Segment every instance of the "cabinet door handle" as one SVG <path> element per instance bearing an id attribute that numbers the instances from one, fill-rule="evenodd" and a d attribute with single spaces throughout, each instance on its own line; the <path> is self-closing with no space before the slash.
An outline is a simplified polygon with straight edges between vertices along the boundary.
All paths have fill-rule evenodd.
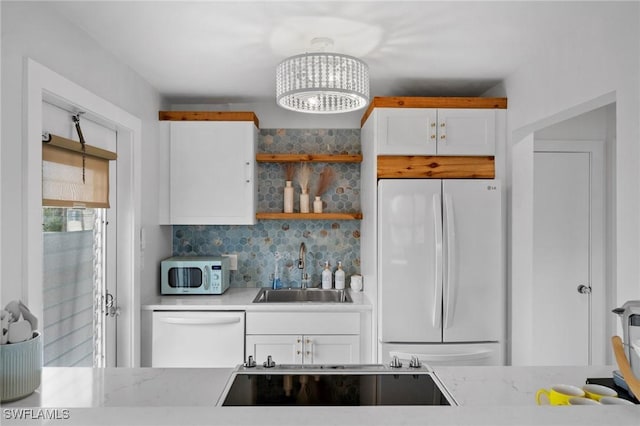
<path id="1" fill-rule="evenodd" d="M 251 182 L 253 178 L 253 168 L 251 164 L 252 163 L 248 161 L 246 162 L 245 163 L 245 179 L 246 183 L 251 183 Z"/>

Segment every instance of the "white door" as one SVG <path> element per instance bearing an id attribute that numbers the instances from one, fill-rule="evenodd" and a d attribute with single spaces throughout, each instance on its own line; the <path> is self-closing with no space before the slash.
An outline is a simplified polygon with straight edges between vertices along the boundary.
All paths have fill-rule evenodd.
<path id="1" fill-rule="evenodd" d="M 505 299 L 502 245 L 501 192 L 500 182 L 495 180 L 453 180 L 443 180 L 443 243 L 444 247 L 443 288 L 443 342 L 502 341 L 506 330 L 504 323 Z"/>
<path id="2" fill-rule="evenodd" d="M 441 180 L 399 179 L 380 179 L 378 186 L 378 239 L 378 254 L 380 297 L 380 338 L 382 342 L 440 342 L 442 338 L 441 324 L 442 310 L 442 227 Z"/>
<path id="3" fill-rule="evenodd" d="M 110 209 L 43 208 L 43 306 L 44 364 L 52 366 L 83 366 L 108 367 L 116 365 L 116 340 L 117 316 L 107 311 L 106 303 L 109 299 L 113 307 L 117 308 L 116 275 L 116 199 L 116 164 L 112 161 L 110 165 Z M 78 136 L 71 117 L 73 112 L 43 101 L 42 127 L 43 131 L 78 141 Z M 88 144 L 112 151 L 117 152 L 117 132 L 87 119 L 80 117 L 81 131 Z"/>
<path id="4" fill-rule="evenodd" d="M 594 318 L 600 314 L 593 310 L 604 297 L 604 286 L 602 270 L 602 228 L 601 177 L 595 171 L 598 160 L 592 151 L 577 152 L 555 146 L 555 151 L 541 148 L 537 143 L 534 156 L 533 280 L 532 299 L 533 324 L 532 337 L 532 362 L 539 365 L 591 365 L 594 350 L 593 337 L 602 333 L 594 329 Z"/>

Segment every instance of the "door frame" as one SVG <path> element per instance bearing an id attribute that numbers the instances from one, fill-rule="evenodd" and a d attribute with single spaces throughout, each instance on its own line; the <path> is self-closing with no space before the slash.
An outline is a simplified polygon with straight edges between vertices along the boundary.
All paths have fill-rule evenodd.
<path id="1" fill-rule="evenodd" d="M 589 365 L 606 365 L 606 350 L 608 343 L 606 339 L 606 301 L 611 290 L 606 284 L 606 240 L 605 233 L 606 228 L 605 193 L 605 140 L 559 140 L 535 139 L 533 144 L 534 154 L 538 152 L 577 153 L 589 153 L 590 161 L 590 233 L 589 242 L 590 258 L 589 285 L 596 283 L 602 286 L 602 290 L 591 294 L 590 342 Z M 535 162 L 534 160 L 533 172 L 535 173 Z"/>
<path id="2" fill-rule="evenodd" d="M 78 109 L 85 112 L 85 116 L 107 127 L 114 128 L 118 133 L 118 153 L 117 168 L 119 188 L 126 189 L 118 192 L 117 233 L 118 246 L 117 255 L 117 286 L 118 302 L 123 308 L 117 322 L 117 367 L 132 367 L 140 365 L 140 344 L 139 340 L 140 318 L 140 236 L 141 200 L 141 120 L 120 108 L 31 59 L 26 59 L 25 127 L 26 139 L 23 145 L 24 165 L 23 175 L 26 191 L 24 210 L 27 216 L 23 235 L 22 274 L 25 279 L 22 289 L 22 297 L 37 317 L 43 318 L 43 301 L 42 288 L 43 272 L 42 263 L 32 259 L 42 259 L 43 253 L 42 220 L 42 148 L 42 101 Z"/>

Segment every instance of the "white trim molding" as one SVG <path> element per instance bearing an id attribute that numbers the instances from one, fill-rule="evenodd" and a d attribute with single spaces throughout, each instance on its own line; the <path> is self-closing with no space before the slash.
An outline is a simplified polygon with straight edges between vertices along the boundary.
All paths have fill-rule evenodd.
<path id="1" fill-rule="evenodd" d="M 24 122 L 26 139 L 23 145 L 23 176 L 26 193 L 23 208 L 27 215 L 23 238 L 24 244 L 22 271 L 24 282 L 22 289 L 22 297 L 36 316 L 43 318 L 43 304 L 42 287 L 43 273 L 41 260 L 43 255 L 42 220 L 42 177 L 41 163 L 42 101 L 75 107 L 97 122 L 118 131 L 118 156 L 117 169 L 119 185 L 127 187 L 128 191 L 118 191 L 118 230 L 117 271 L 118 302 L 123 308 L 117 322 L 118 337 L 117 366 L 132 367 L 140 365 L 140 292 L 141 271 L 140 258 L 141 196 L 141 120 L 28 57 L 26 61 L 25 116 Z"/>

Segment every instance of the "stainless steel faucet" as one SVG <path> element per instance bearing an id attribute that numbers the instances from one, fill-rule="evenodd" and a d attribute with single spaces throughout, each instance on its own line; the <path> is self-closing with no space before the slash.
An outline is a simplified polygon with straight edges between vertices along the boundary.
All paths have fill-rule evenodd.
<path id="1" fill-rule="evenodd" d="M 299 252 L 298 267 L 301 271 L 301 288 L 307 288 L 308 276 L 306 272 L 306 246 L 303 241 L 300 245 Z"/>

